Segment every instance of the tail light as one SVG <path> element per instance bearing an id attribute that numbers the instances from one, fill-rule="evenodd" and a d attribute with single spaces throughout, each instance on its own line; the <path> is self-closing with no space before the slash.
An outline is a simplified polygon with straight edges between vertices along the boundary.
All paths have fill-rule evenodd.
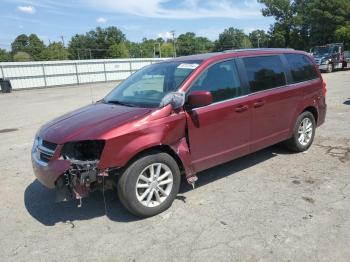
<path id="1" fill-rule="evenodd" d="M 323 80 L 322 85 L 322 92 L 324 97 L 325 97 L 327 92 L 326 84 Z"/>

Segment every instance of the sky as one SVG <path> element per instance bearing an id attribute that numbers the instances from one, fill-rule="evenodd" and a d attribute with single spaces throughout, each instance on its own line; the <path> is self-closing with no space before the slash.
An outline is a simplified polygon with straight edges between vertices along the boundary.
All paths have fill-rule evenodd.
<path id="1" fill-rule="evenodd" d="M 260 11 L 262 6 L 255 0 L 0 0 L 0 48 L 10 49 L 10 45 L 17 35 L 35 33 L 47 44 L 51 41 L 62 41 L 62 36 L 66 45 L 72 35 L 84 33 L 99 26 L 103 27 L 116 26 L 121 29 L 129 40 L 139 42 L 144 38 L 170 38 L 170 31 L 174 30 L 176 35 L 187 32 L 193 32 L 200 36 L 205 36 L 214 41 L 224 29 L 232 26 L 241 29 L 248 33 L 256 29 L 268 30 L 269 25 L 273 23 L 273 19 L 262 16 Z"/>

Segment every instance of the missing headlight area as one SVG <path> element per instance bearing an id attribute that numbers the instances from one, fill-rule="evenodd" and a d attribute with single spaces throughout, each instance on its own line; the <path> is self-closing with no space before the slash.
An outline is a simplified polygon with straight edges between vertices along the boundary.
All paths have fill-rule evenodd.
<path id="1" fill-rule="evenodd" d="M 102 151 L 104 147 L 105 141 L 101 140 L 87 140 L 85 141 L 69 142 L 64 145 L 61 154 L 61 156 L 65 159 L 75 161 L 73 160 L 84 161 L 98 161 L 100 158 Z"/>
<path id="2" fill-rule="evenodd" d="M 106 184 L 110 181 L 105 181 L 105 177 L 108 176 L 108 172 L 97 168 L 105 143 L 103 140 L 88 140 L 86 141 L 69 142 L 63 145 L 61 153 L 61 159 L 68 160 L 71 162 L 71 166 L 56 182 L 57 195 L 56 196 L 56 201 L 67 201 L 72 199 L 76 199 L 80 200 L 88 195 L 92 191 L 101 187 L 105 189 Z M 109 184 L 107 188 L 113 187 Z"/>

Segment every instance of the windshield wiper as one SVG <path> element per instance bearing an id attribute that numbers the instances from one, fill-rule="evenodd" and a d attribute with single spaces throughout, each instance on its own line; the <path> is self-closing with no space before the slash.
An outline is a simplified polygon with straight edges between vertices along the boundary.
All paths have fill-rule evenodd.
<path id="1" fill-rule="evenodd" d="M 107 100 L 109 101 L 103 100 L 103 102 L 108 103 L 119 105 L 131 107 L 137 107 L 137 106 L 133 104 L 127 103 L 121 101 L 115 100 Z"/>

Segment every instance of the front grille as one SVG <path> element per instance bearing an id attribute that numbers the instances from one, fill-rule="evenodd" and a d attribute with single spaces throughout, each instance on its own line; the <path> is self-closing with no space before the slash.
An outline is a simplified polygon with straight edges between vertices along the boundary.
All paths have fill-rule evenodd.
<path id="1" fill-rule="evenodd" d="M 37 148 L 37 156 L 42 162 L 47 163 L 48 163 L 53 156 L 56 148 L 57 146 L 57 144 L 44 140 L 39 139 L 39 142 Z"/>
<path id="2" fill-rule="evenodd" d="M 57 146 L 57 144 L 44 140 L 42 142 L 42 146 L 53 151 L 55 151 L 55 150 Z"/>
<path id="3" fill-rule="evenodd" d="M 46 163 L 47 163 L 50 161 L 51 157 L 53 156 L 45 153 L 40 152 L 40 160 Z"/>

